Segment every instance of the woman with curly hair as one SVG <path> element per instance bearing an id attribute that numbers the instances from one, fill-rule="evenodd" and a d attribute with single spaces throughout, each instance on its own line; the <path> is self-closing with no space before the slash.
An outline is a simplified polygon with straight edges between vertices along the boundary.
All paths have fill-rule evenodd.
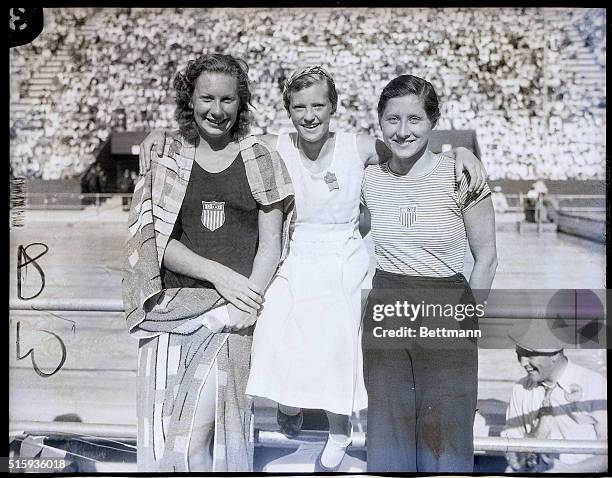
<path id="1" fill-rule="evenodd" d="M 246 64 L 229 55 L 210 54 L 189 62 L 184 73 L 177 74 L 174 83 L 177 104 L 175 116 L 181 130 L 164 149 L 163 155 L 151 161 L 135 187 L 127 245 L 124 300 L 130 334 L 139 339 L 138 436 L 138 466 L 143 471 L 248 471 L 252 470 L 251 403 L 244 392 L 248 375 L 252 328 L 262 301 L 262 295 L 286 250 L 287 226 L 291 215 L 293 191 L 288 174 L 279 156 L 260 139 L 248 135 L 250 95 Z"/>

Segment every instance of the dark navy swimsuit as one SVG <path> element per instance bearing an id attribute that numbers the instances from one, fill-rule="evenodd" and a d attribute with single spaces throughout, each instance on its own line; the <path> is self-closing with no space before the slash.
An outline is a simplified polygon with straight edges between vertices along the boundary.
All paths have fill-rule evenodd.
<path id="1" fill-rule="evenodd" d="M 258 243 L 258 205 L 252 195 L 241 154 L 239 154 L 229 167 L 218 173 L 209 173 L 194 161 L 184 200 L 171 237 L 179 241 L 195 253 L 206 258 L 220 263 L 247 277 L 251 274 Z M 162 277 L 166 288 L 179 287 L 213 288 L 212 284 L 206 281 L 201 281 L 164 269 Z"/>

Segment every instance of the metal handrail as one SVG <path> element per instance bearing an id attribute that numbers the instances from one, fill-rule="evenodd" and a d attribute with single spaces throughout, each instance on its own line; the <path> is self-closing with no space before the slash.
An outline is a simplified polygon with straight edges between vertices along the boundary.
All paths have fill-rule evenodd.
<path id="1" fill-rule="evenodd" d="M 564 199 L 605 199 L 607 195 L 599 194 L 550 194 L 548 195 L 553 196 L 557 199 L 563 200 Z"/>
<path id="2" fill-rule="evenodd" d="M 88 198 L 93 199 L 111 199 L 117 197 L 125 197 L 130 198 L 134 195 L 131 193 L 64 193 L 34 193 L 28 192 L 26 197 L 29 198 L 42 199 L 44 203 L 49 203 L 51 199 L 68 199 L 66 198 L 84 199 Z"/>
<path id="3" fill-rule="evenodd" d="M 45 299 L 22 300 L 11 297 L 8 308 L 12 311 L 54 311 L 77 312 L 119 312 L 123 313 L 125 311 L 123 303 L 121 299 L 84 299 L 80 298 L 58 299 L 49 298 Z M 514 302 L 506 304 L 490 304 L 486 306 L 484 319 L 513 319 L 536 318 L 555 318 L 556 316 L 549 317 L 540 311 L 534 308 L 532 304 L 519 304 Z M 582 320 L 590 319 L 601 320 L 598 309 L 591 318 L 589 315 L 581 315 Z"/>
<path id="4" fill-rule="evenodd" d="M 132 193 L 65 193 L 61 192 L 53 193 L 34 193 L 28 192 L 26 195 L 25 209 L 33 210 L 46 209 L 81 209 L 86 206 L 90 206 L 94 205 L 100 207 L 103 201 L 115 198 L 132 198 Z M 83 202 L 89 199 L 88 203 Z"/>
<path id="5" fill-rule="evenodd" d="M 522 452 L 607 455 L 607 441 L 522 438 L 492 437 L 474 437 L 474 451 L 479 452 Z M 53 422 L 17 421 L 10 423 L 9 432 L 10 436 L 25 435 L 52 435 L 56 437 L 72 437 L 76 435 L 103 438 L 123 439 L 129 442 L 135 442 L 137 430 L 135 425 L 124 425 L 71 422 Z M 255 446 L 268 446 L 280 448 L 295 448 L 302 444 L 324 442 L 328 431 L 318 430 L 301 431 L 296 438 L 290 439 L 279 432 L 262 430 L 257 429 L 255 436 Z M 366 445 L 366 432 L 353 432 L 352 449 L 364 449 Z"/>
<path id="6" fill-rule="evenodd" d="M 77 312 L 124 312 L 124 306 L 122 300 L 118 299 L 102 299 L 104 298 L 94 299 L 71 298 L 67 299 L 36 299 L 27 301 L 19 299 L 10 299 L 10 310 L 56 311 Z"/>
<path id="7" fill-rule="evenodd" d="M 490 437 L 474 437 L 474 447 L 475 451 L 517 452 L 553 453 L 574 454 L 607 455 L 608 450 L 607 441 L 597 440 L 572 440 L 550 439 L 524 438 Z"/>
<path id="8" fill-rule="evenodd" d="M 9 423 L 9 435 L 13 436 L 22 435 L 43 435 L 50 434 L 57 437 L 66 436 L 66 437 L 78 435 L 85 436 L 93 436 L 103 438 L 126 439 L 135 441 L 137 433 L 137 429 L 136 425 L 125 425 L 98 423 L 68 422 L 52 421 L 54 422 L 30 421 L 15 421 Z"/>
<path id="9" fill-rule="evenodd" d="M 28 192 L 26 196 L 35 198 L 56 197 L 60 198 L 73 197 L 78 197 L 85 198 L 89 197 L 93 198 L 98 197 L 107 198 L 116 197 L 132 197 L 132 193 L 122 193 L 118 192 L 110 193 L 86 193 L 76 192 L 72 193 L 68 192 L 54 192 L 40 193 Z M 585 199 L 604 199 L 605 201 L 606 196 L 602 194 L 548 194 L 547 196 L 553 197 L 558 200 Z M 507 199 L 519 200 L 526 195 L 523 193 L 504 193 Z"/>
<path id="10" fill-rule="evenodd" d="M 605 212 L 606 208 L 602 206 L 603 207 L 572 207 L 563 206 L 559 207 L 558 211 L 565 213 L 576 212 L 580 213 L 593 212 Z"/>
<path id="11" fill-rule="evenodd" d="M 525 438 L 491 437 L 473 437 L 474 451 L 479 452 L 529 452 L 603 455 L 607 454 L 607 441 L 546 439 Z M 261 446 L 270 446 L 280 448 L 293 448 L 302 444 L 324 442 L 327 436 L 328 431 L 301 431 L 296 438 L 289 439 L 280 432 L 257 430 L 255 438 L 255 444 Z M 351 449 L 366 449 L 366 433 L 353 431 Z"/>
<path id="12" fill-rule="evenodd" d="M 601 194 L 559 194 L 549 193 L 545 196 L 555 197 L 554 198 L 559 200 L 576 199 L 605 199 L 607 195 Z M 520 198 L 521 196 L 525 196 L 525 193 L 503 193 L 508 198 Z"/>
<path id="13" fill-rule="evenodd" d="M 26 197 L 25 210 L 64 210 L 81 209 L 87 205 L 101 207 L 103 201 L 117 197 L 132 199 L 132 193 L 68 193 L 58 192 L 56 193 L 28 193 Z M 509 203 L 506 209 L 507 213 L 520 213 L 524 212 L 524 194 L 520 193 L 507 193 L 505 195 Z M 574 195 L 560 194 L 549 194 L 558 201 L 562 201 L 574 199 L 600 199 L 605 200 L 605 195 L 587 194 L 578 194 Z M 563 211 L 586 212 L 601 212 L 605 210 L 605 206 L 566 206 L 560 205 L 558 210 Z M 72 199 L 72 203 L 65 203 L 67 199 Z M 91 201 L 87 204 L 87 199 Z"/>
<path id="14" fill-rule="evenodd" d="M 69 192 L 50 192 L 34 193 L 28 191 L 27 195 L 34 197 L 99 197 L 107 197 L 109 198 L 117 196 L 119 197 L 123 196 L 127 196 L 131 197 L 133 193 L 108 192 L 104 193 L 100 192 L 96 193 Z"/>

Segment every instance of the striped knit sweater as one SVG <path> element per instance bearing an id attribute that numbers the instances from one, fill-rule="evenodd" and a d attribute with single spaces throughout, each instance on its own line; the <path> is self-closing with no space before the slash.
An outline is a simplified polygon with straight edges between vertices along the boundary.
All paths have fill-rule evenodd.
<path id="1" fill-rule="evenodd" d="M 467 241 L 466 229 L 463 220 L 463 213 L 491 194 L 487 184 L 478 195 L 468 193 L 469 177 L 464 174 L 458 186 L 455 180 L 455 160 L 442 153 L 434 155 L 428 151 L 434 165 L 432 169 L 418 175 L 410 174 L 399 176 L 390 171 L 387 163 L 366 167 L 362 190 L 362 203 L 366 205 L 371 215 L 371 229 L 378 269 L 392 273 L 428 277 L 446 277 L 463 272 Z"/>

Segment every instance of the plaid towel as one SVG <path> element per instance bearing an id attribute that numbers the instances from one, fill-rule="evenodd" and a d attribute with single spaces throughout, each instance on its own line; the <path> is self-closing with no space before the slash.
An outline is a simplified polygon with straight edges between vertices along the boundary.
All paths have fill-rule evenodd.
<path id="1" fill-rule="evenodd" d="M 163 288 L 160 272 L 163 256 L 183 201 L 195 155 L 195 148 L 178 135 L 167 147 L 162 158 L 152 158 L 149 170 L 143 172 L 135 187 L 129 219 L 129 231 L 126 247 L 123 298 L 129 334 L 139 339 L 138 372 L 138 464 L 141 471 L 188 471 L 187 455 L 192 425 L 201 387 L 209 373 L 214 373 L 218 382 L 214 456 L 214 471 L 234 471 L 243 472 L 252 470 L 253 446 L 251 419 L 251 402 L 244 392 L 248 376 L 251 339 L 249 334 L 213 333 L 201 324 L 203 313 L 226 302 L 215 290 L 188 288 Z M 287 256 L 290 222 L 293 211 L 293 190 L 288 172 L 279 154 L 254 136 L 247 136 L 239 144 L 253 198 L 262 206 L 282 201 L 284 210 L 282 260 Z"/>

